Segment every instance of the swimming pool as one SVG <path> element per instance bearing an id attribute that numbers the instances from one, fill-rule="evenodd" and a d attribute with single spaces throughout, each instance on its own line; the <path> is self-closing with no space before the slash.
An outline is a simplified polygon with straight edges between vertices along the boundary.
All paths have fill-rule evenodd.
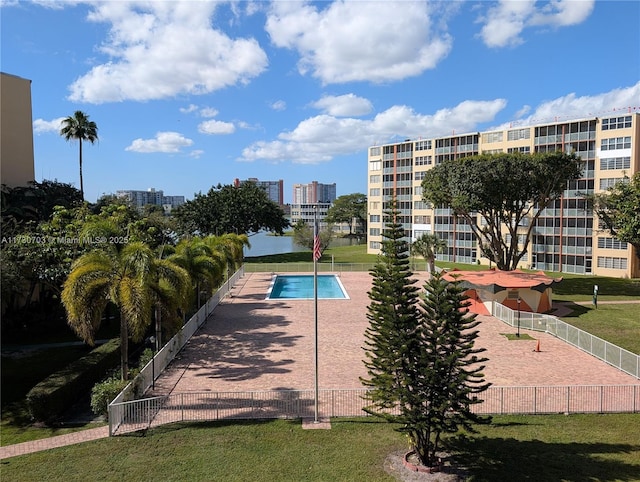
<path id="1" fill-rule="evenodd" d="M 267 294 L 266 299 L 313 299 L 314 295 L 314 279 L 313 275 L 275 275 L 272 281 Z M 318 299 L 349 299 L 349 298 L 339 278 L 335 275 L 318 275 Z"/>

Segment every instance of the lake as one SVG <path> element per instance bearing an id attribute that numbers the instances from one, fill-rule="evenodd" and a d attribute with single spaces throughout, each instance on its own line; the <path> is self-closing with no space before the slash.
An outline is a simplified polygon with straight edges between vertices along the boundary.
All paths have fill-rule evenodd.
<path id="1" fill-rule="evenodd" d="M 249 237 L 251 248 L 244 248 L 244 256 L 248 257 L 263 256 L 277 254 L 283 254 L 297 252 L 310 251 L 310 249 L 298 246 L 294 243 L 293 236 L 275 236 L 266 232 L 262 232 Z M 330 246 L 345 246 L 357 244 L 356 239 L 346 238 L 338 238 L 331 241 Z"/>

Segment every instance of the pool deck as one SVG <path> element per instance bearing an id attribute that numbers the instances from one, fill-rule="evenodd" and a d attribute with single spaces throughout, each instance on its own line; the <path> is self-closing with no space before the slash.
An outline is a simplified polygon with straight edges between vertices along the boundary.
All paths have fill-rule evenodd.
<path id="1" fill-rule="evenodd" d="M 232 289 L 232 296 L 224 299 L 200 331 L 193 336 L 179 356 L 159 378 L 151 394 L 158 395 L 174 392 L 217 391 L 243 391 L 285 389 L 312 389 L 314 385 L 314 300 L 264 300 L 272 277 L 270 273 L 249 273 Z M 509 340 L 502 334 L 514 332 L 513 328 L 490 316 L 478 316 L 481 321 L 476 347 L 486 348 L 485 379 L 498 386 L 632 385 L 640 384 L 639 380 L 546 333 L 521 330 L 522 334 L 529 334 L 534 340 Z M 366 272 L 338 273 L 350 300 L 318 300 L 318 368 L 320 388 L 361 388 L 360 377 L 368 376 L 363 363 L 364 332 L 369 323 L 366 316 L 369 299 L 367 293 L 371 287 L 371 275 Z M 539 339 L 541 352 L 534 351 Z"/>

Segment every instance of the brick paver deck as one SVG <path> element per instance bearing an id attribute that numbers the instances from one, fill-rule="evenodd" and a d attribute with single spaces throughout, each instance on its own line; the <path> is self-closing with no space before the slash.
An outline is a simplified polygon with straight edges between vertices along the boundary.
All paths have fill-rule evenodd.
<path id="1" fill-rule="evenodd" d="M 314 300 L 264 300 L 272 275 L 268 273 L 253 273 L 245 276 L 232 291 L 233 296 L 224 299 L 206 323 L 156 382 L 154 391 L 147 395 L 209 391 L 241 391 L 283 389 L 312 389 L 314 385 Z M 513 333 L 514 329 L 490 316 L 480 316 L 479 336 L 475 346 L 487 348 L 485 355 L 489 358 L 484 373 L 487 380 L 498 386 L 630 385 L 638 385 L 640 381 L 545 333 L 521 331 L 536 339 L 511 341 L 502 334 Z M 360 388 L 359 377 L 367 376 L 363 361 L 364 332 L 368 324 L 366 314 L 371 278 L 367 272 L 339 273 L 350 300 L 318 300 L 319 387 L 324 388 Z M 108 436 L 108 427 L 101 428 L 0 448 L 0 459 L 31 452 Z M 539 339 L 541 352 L 534 351 Z"/>

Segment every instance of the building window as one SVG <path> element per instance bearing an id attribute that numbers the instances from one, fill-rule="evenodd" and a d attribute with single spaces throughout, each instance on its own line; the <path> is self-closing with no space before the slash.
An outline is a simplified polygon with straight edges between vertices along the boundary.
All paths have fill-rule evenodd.
<path id="1" fill-rule="evenodd" d="M 482 152 L 484 154 L 498 154 L 503 152 L 503 149 L 491 149 L 487 150 L 483 149 Z"/>
<path id="2" fill-rule="evenodd" d="M 432 149 L 432 141 L 430 140 L 423 140 L 419 141 L 416 141 L 415 145 L 415 149 L 416 151 L 423 150 L 428 150 Z"/>
<path id="3" fill-rule="evenodd" d="M 381 229 L 379 228 L 370 228 L 369 230 L 369 234 L 372 236 L 379 236 L 381 233 Z"/>
<path id="4" fill-rule="evenodd" d="M 374 197 L 380 196 L 380 188 L 371 188 L 369 192 L 369 195 L 373 197 Z"/>
<path id="5" fill-rule="evenodd" d="M 427 171 L 418 171 L 414 173 L 414 180 L 419 181 L 420 181 L 425 178 L 426 172 Z"/>
<path id="6" fill-rule="evenodd" d="M 380 222 L 381 218 L 381 216 L 379 215 L 373 215 L 373 214 L 369 216 L 369 221 L 373 223 L 378 222 Z"/>
<path id="7" fill-rule="evenodd" d="M 431 165 L 432 163 L 432 156 L 416 156 L 414 160 L 414 165 L 416 166 Z"/>
<path id="8" fill-rule="evenodd" d="M 620 182 L 628 182 L 630 178 L 622 178 L 618 177 L 620 178 L 601 178 L 600 180 L 599 189 L 602 190 L 606 190 Z"/>
<path id="9" fill-rule="evenodd" d="M 431 209 L 431 204 L 423 201 L 415 201 L 414 204 L 414 209 L 419 210 Z"/>
<path id="10" fill-rule="evenodd" d="M 607 138 L 601 140 L 601 150 L 606 151 L 606 150 L 629 149 L 631 148 L 631 137 L 630 136 L 626 137 Z"/>
<path id="11" fill-rule="evenodd" d="M 522 128 L 524 129 L 519 129 L 511 130 L 507 132 L 507 139 L 508 141 L 512 141 L 524 139 L 529 139 L 530 137 L 530 129 L 528 128 Z"/>
<path id="12" fill-rule="evenodd" d="M 608 130 L 626 128 L 630 128 L 632 125 L 632 116 L 628 115 L 630 116 L 614 117 L 602 119 L 602 125 L 601 130 Z"/>
<path id="13" fill-rule="evenodd" d="M 370 241 L 369 244 L 370 249 L 380 249 L 381 245 L 382 244 L 378 241 Z"/>
<path id="14" fill-rule="evenodd" d="M 603 170 L 626 169 L 630 169 L 630 156 L 625 157 L 605 158 L 600 158 L 600 169 Z"/>
<path id="15" fill-rule="evenodd" d="M 379 175 L 370 175 L 369 182 L 372 183 L 377 183 L 381 182 L 381 176 Z"/>
<path id="16" fill-rule="evenodd" d="M 493 132 L 483 133 L 482 136 L 482 142 L 485 143 L 489 143 L 502 142 L 503 140 L 503 132 L 501 131 L 496 131 L 498 132 Z"/>
<path id="17" fill-rule="evenodd" d="M 417 215 L 415 216 L 414 217 L 414 224 L 431 224 L 431 218 L 430 216 L 422 215 Z"/>
<path id="18" fill-rule="evenodd" d="M 626 250 L 627 248 L 627 243 L 622 241 L 617 240 L 616 238 L 608 237 L 598 237 L 598 248 Z"/>
<path id="19" fill-rule="evenodd" d="M 370 201 L 369 204 L 370 210 L 375 211 L 379 209 L 380 207 L 380 202 L 378 201 Z"/>
<path id="20" fill-rule="evenodd" d="M 370 161 L 369 164 L 369 170 L 372 171 L 376 171 L 381 170 L 382 166 L 382 165 L 381 161 Z"/>
<path id="21" fill-rule="evenodd" d="M 601 268 L 616 269 L 627 269 L 627 258 L 609 257 L 602 257 L 598 256 L 597 259 L 597 267 Z"/>
<path id="22" fill-rule="evenodd" d="M 513 153 L 517 152 L 529 154 L 530 152 L 530 146 L 522 146 L 520 147 L 514 147 L 508 148 L 508 153 Z"/>
<path id="23" fill-rule="evenodd" d="M 422 186 L 417 186 L 415 187 L 414 188 L 414 195 L 418 196 L 422 196 L 423 190 Z"/>

